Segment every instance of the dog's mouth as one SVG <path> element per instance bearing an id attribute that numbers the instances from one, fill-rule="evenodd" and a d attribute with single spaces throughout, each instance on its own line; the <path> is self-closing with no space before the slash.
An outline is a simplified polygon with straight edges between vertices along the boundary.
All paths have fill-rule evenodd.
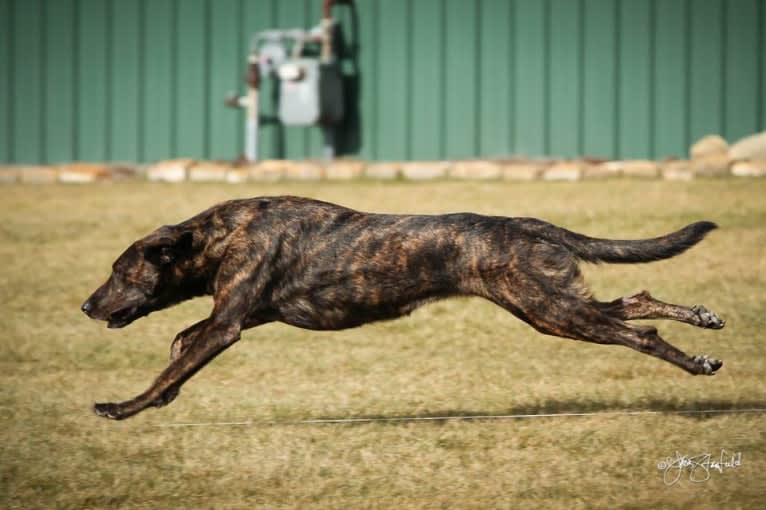
<path id="1" fill-rule="evenodd" d="M 132 306 L 128 307 L 122 308 L 110 314 L 107 320 L 107 327 L 111 329 L 123 328 L 142 316 L 146 315 L 139 306 Z"/>

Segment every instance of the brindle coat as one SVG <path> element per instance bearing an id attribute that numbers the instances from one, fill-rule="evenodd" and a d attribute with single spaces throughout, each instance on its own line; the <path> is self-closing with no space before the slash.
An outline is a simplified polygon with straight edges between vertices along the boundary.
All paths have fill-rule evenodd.
<path id="1" fill-rule="evenodd" d="M 654 327 L 630 325 L 631 319 L 673 319 L 703 328 L 722 328 L 725 322 L 702 306 L 686 307 L 659 302 L 645 292 L 604 303 L 593 298 L 582 280 L 577 261 L 635 263 L 669 258 L 690 248 L 717 226 L 710 222 L 698 222 L 660 238 L 631 241 L 593 239 L 533 218 L 513 218 L 463 213 L 431 216 L 370 214 L 315 200 L 293 197 L 239 199 L 219 204 L 178 225 L 164 226 L 132 244 L 114 263 L 112 275 L 81 307 L 89 317 L 107 321 L 110 328 L 124 327 L 140 317 L 196 296 L 214 295 L 212 315 L 178 334 L 172 343 L 170 363 L 148 390 L 128 402 L 95 404 L 95 413 L 113 419 L 127 418 L 151 406 L 164 406 L 174 399 L 183 383 L 239 338 L 242 330 L 275 321 L 315 330 L 337 330 L 407 315 L 423 303 L 452 296 L 480 296 L 498 304 L 542 333 L 603 344 L 624 345 L 675 364 L 690 373 L 713 375 L 723 362 L 703 356 L 690 356 L 661 339 Z"/>

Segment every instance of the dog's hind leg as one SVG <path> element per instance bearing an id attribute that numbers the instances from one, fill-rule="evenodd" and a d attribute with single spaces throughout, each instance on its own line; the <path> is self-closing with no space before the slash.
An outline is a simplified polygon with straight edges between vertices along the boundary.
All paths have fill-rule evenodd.
<path id="1" fill-rule="evenodd" d="M 635 295 L 619 298 L 610 302 L 597 302 L 597 306 L 607 314 L 623 320 L 646 319 L 669 319 L 682 322 L 702 328 L 717 329 L 724 328 L 725 322 L 717 314 L 700 305 L 689 307 L 666 303 L 653 298 L 648 291 L 643 291 Z"/>
<path id="2" fill-rule="evenodd" d="M 542 288 L 536 290 L 528 287 L 530 294 L 516 294 L 504 293 L 509 300 L 496 294 L 493 301 L 502 306 L 543 333 L 556 336 L 601 344 L 622 345 L 669 362 L 694 375 L 704 374 L 711 375 L 722 366 L 722 362 L 705 356 L 690 356 L 661 338 L 657 332 L 656 328 L 643 326 L 632 326 L 613 316 L 606 314 L 595 301 Z"/>
<path id="3" fill-rule="evenodd" d="M 683 369 L 693 375 L 712 375 L 722 366 L 722 362 L 704 355 L 690 356 L 660 337 L 656 328 L 648 326 L 634 326 L 604 314 L 595 306 L 589 303 L 569 303 L 566 307 L 576 316 L 562 324 L 554 324 L 556 334 L 578 340 L 607 344 L 622 345 L 669 362 Z M 546 317 L 544 321 L 551 320 Z"/>

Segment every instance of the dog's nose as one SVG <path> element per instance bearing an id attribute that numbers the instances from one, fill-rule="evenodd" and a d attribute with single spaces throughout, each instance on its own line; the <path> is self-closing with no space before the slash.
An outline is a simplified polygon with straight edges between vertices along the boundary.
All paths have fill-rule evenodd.
<path id="1" fill-rule="evenodd" d="M 90 315 L 91 309 L 92 311 L 93 306 L 89 299 L 87 300 L 82 304 L 81 309 L 86 315 Z"/>

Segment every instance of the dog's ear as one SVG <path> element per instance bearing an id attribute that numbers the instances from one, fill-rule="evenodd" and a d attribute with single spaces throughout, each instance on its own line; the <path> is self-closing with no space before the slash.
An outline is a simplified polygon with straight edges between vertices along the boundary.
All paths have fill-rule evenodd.
<path id="1" fill-rule="evenodd" d="M 161 232 L 147 240 L 143 249 L 144 257 L 150 262 L 156 265 L 164 265 L 169 264 L 180 258 L 190 255 L 193 250 L 193 233 L 190 231 L 174 231 L 162 229 Z"/>

